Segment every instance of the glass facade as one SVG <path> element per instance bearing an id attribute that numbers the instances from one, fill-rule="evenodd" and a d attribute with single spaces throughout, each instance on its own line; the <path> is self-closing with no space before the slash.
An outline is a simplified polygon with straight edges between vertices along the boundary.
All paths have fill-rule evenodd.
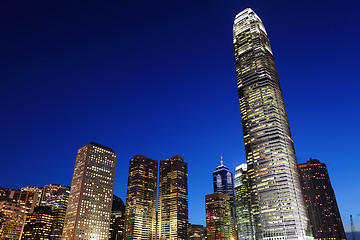
<path id="1" fill-rule="evenodd" d="M 93 142 L 83 147 L 78 150 L 68 203 L 62 237 L 63 240 L 68 240 L 79 239 L 86 240 L 90 239 L 109 240 L 109 231 L 115 174 L 116 167 L 117 155 L 113 150 L 109 148 Z"/>
<path id="2" fill-rule="evenodd" d="M 177 155 L 167 160 L 160 161 L 159 188 L 159 201 L 158 210 L 159 214 L 158 221 L 158 239 L 164 240 L 168 239 L 177 240 L 184 240 L 188 239 L 188 181 L 187 164 L 181 156 Z"/>
<path id="3" fill-rule="evenodd" d="M 125 216 L 125 239 L 129 240 L 142 239 L 156 239 L 156 211 L 157 187 L 158 161 L 151 159 L 139 154 L 135 156 L 130 160 L 128 181 Z"/>
<path id="4" fill-rule="evenodd" d="M 254 220 L 256 224 L 256 239 L 311 239 L 310 228 L 301 187 L 294 147 L 274 59 L 270 44 L 264 25 L 255 12 L 248 8 L 236 15 L 233 28 L 233 45 L 234 49 L 239 101 L 241 114 L 247 164 L 251 190 L 254 200 L 258 201 L 254 210 Z"/>
<path id="5" fill-rule="evenodd" d="M 232 237 L 236 238 L 237 232 L 236 234 L 235 219 L 235 208 L 234 195 L 234 191 L 233 176 L 231 171 L 229 171 L 229 168 L 224 165 L 223 166 L 222 156 L 221 158 L 221 165 L 217 167 L 215 171 L 213 173 L 213 180 L 214 192 L 220 192 L 228 195 L 229 197 L 231 210 L 230 225 L 230 233 Z"/>
<path id="6" fill-rule="evenodd" d="M 247 171 L 247 164 L 245 163 L 236 167 L 235 174 L 235 196 L 236 216 L 236 220 L 238 232 L 238 240 L 255 240 L 255 226 L 258 226 L 255 222 L 254 215 L 254 209 L 256 209 L 256 205 L 255 207 L 253 202 L 258 203 L 252 199 L 251 189 L 248 172 Z"/>

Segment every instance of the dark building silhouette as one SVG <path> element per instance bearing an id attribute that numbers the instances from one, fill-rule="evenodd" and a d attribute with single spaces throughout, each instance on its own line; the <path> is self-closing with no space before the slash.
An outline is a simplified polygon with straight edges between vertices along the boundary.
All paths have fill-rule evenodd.
<path id="1" fill-rule="evenodd" d="M 145 239 L 152 240 L 156 239 L 156 211 L 157 187 L 158 161 L 151 159 L 139 154 L 135 156 L 130 160 L 128 181 L 126 202 L 125 221 L 125 239 L 131 240 L 134 239 Z"/>
<path id="2" fill-rule="evenodd" d="M 121 199 L 115 195 L 113 195 L 113 200 L 111 217 L 110 228 L 110 239 L 113 240 L 120 240 L 124 239 L 125 227 L 125 205 Z"/>
<path id="3" fill-rule="evenodd" d="M 158 225 L 158 238 L 162 240 L 169 239 L 185 240 L 188 239 L 188 180 L 187 165 L 182 156 L 177 155 L 172 157 L 169 159 L 160 161 L 159 180 L 159 184 Z"/>
<path id="4" fill-rule="evenodd" d="M 306 163 L 299 164 L 298 166 L 302 182 L 306 206 L 309 214 L 311 226 L 314 238 L 323 240 L 328 239 L 346 239 L 345 233 L 335 196 L 334 191 L 331 184 L 326 165 L 318 160 L 310 158 Z"/>

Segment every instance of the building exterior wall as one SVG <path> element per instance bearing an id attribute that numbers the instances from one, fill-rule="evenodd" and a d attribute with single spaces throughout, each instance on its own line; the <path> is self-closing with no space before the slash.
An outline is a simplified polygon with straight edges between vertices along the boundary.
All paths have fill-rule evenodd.
<path id="1" fill-rule="evenodd" d="M 125 219 L 125 239 L 129 240 L 142 239 L 152 240 L 156 238 L 156 211 L 157 189 L 158 162 L 157 160 L 153 160 L 142 155 L 135 155 L 130 161 L 126 202 Z"/>
<path id="2" fill-rule="evenodd" d="M 83 147 L 78 150 L 68 203 L 62 237 L 63 240 L 92 239 L 109 239 L 109 231 L 113 193 L 117 156 L 115 152 L 109 148 L 93 142 Z"/>
<path id="3" fill-rule="evenodd" d="M 305 163 L 299 164 L 299 172 L 301 177 L 307 210 L 309 215 L 313 235 L 315 239 L 328 240 L 337 240 L 346 239 L 345 233 L 340 214 L 334 192 L 330 180 L 326 165 L 318 160 L 309 158 L 311 159 Z"/>
<path id="4" fill-rule="evenodd" d="M 19 204 L 11 201 L 12 200 L 1 200 L 0 203 L 0 211 L 2 215 L 2 224 L 0 227 L 0 239 L 18 239 L 20 238 L 22 229 L 26 214 L 26 211 L 25 206 Z"/>
<path id="5" fill-rule="evenodd" d="M 159 186 L 159 200 L 158 209 L 159 213 L 158 224 L 158 238 L 162 240 L 170 239 L 175 240 L 183 240 L 187 239 L 188 235 L 188 181 L 187 164 L 181 156 L 176 155 L 167 160 L 160 161 Z"/>
<path id="6" fill-rule="evenodd" d="M 219 192 L 211 194 L 205 196 L 206 210 L 206 217 L 207 239 L 210 240 L 229 240 L 232 238 L 232 234 L 230 230 L 231 222 L 231 216 L 230 197 L 226 194 L 225 194 Z"/>
<path id="7" fill-rule="evenodd" d="M 255 209 L 256 233 L 256 239 L 311 239 L 310 228 L 302 192 L 294 148 L 286 111 L 273 55 L 265 28 L 262 22 L 255 12 L 248 8 L 236 15 L 233 30 L 233 41 L 239 100 L 249 178 L 251 182 L 251 193 L 259 200 Z"/>

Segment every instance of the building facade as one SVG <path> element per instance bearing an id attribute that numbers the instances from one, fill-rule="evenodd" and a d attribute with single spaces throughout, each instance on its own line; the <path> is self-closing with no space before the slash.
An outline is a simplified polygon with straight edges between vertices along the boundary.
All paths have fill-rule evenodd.
<path id="1" fill-rule="evenodd" d="M 291 134 L 275 63 L 269 40 L 264 25 L 255 12 L 248 8 L 236 15 L 233 28 L 233 41 L 239 100 L 249 178 L 251 182 L 251 194 L 255 195 L 258 201 L 255 211 L 256 233 L 256 239 L 297 239 L 311 239 L 310 226 L 302 193 L 299 174 L 297 170 L 297 163 Z"/>
<path id="2" fill-rule="evenodd" d="M 227 194 L 216 192 L 217 193 L 210 194 L 205 196 L 206 212 L 206 220 L 207 240 L 228 240 L 232 239 L 231 226 L 232 222 L 231 221 L 231 211 L 230 198 Z"/>
<path id="3" fill-rule="evenodd" d="M 26 211 L 25 206 L 18 204 L 20 203 L 13 202 L 9 199 L 3 199 L 1 200 L 0 201 L 0 223 L 1 221 L 0 230 L 0 239 L 20 239 L 22 229 L 26 214 Z"/>
<path id="4" fill-rule="evenodd" d="M 254 209 L 257 209 L 253 205 L 254 202 L 258 202 L 252 199 L 251 188 L 249 179 L 249 175 L 247 171 L 247 164 L 245 163 L 236 167 L 235 174 L 235 196 L 236 216 L 236 220 L 238 232 L 238 240 L 255 240 L 255 227 L 256 225 L 254 217 Z"/>
<path id="5" fill-rule="evenodd" d="M 310 220 L 312 231 L 315 239 L 327 240 L 334 239 L 339 240 L 346 239 L 345 233 L 340 214 L 334 192 L 330 180 L 326 165 L 318 160 L 310 158 L 307 162 L 298 165 L 302 183 L 305 199 L 305 201 Z"/>
<path id="6" fill-rule="evenodd" d="M 158 161 L 151 159 L 139 154 L 135 156 L 130 160 L 128 181 L 126 202 L 125 219 L 125 239 L 129 240 L 142 239 L 156 239 L 156 211 L 157 189 Z"/>
<path id="7" fill-rule="evenodd" d="M 21 238 L 22 240 L 45 239 L 52 239 L 51 237 L 51 233 L 53 225 L 53 214 L 50 206 L 38 206 L 40 207 L 35 207 L 34 211 L 31 213 L 27 214 L 26 220 L 24 226 Z"/>
<path id="8" fill-rule="evenodd" d="M 102 240 L 109 239 L 109 231 L 115 174 L 117 158 L 117 154 L 112 149 L 96 143 L 92 142 L 78 150 L 67 209 L 63 231 L 61 239 L 66 240 L 80 239 L 84 240 L 91 239 L 95 239 Z"/>
<path id="9" fill-rule="evenodd" d="M 110 240 L 123 240 L 125 236 L 125 205 L 123 201 L 118 197 L 114 195 L 113 197 L 112 212 L 111 216 L 110 233 Z"/>
<path id="10" fill-rule="evenodd" d="M 205 240 L 206 238 L 206 228 L 202 225 L 194 224 L 190 224 L 189 222 L 188 227 L 188 239 L 193 240 Z"/>
<path id="11" fill-rule="evenodd" d="M 233 177 L 232 173 L 223 163 L 222 156 L 221 158 L 221 165 L 217 167 L 215 171 L 213 173 L 213 182 L 214 192 L 220 192 L 228 195 L 230 199 L 231 215 L 231 217 L 230 222 L 231 220 L 230 229 L 231 235 L 233 238 L 237 238 L 235 217 L 235 211 L 234 192 L 234 188 Z"/>
<path id="12" fill-rule="evenodd" d="M 185 240 L 188 236 L 188 181 L 187 164 L 181 156 L 177 155 L 172 157 L 169 159 L 160 161 L 159 183 L 158 224 L 158 239 L 164 240 L 168 239 L 177 240 Z"/>

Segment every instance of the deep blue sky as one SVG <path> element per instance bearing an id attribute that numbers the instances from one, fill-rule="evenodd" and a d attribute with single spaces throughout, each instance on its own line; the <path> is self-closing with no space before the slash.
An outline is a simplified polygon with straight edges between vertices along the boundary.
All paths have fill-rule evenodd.
<path id="1" fill-rule="evenodd" d="M 182 155 L 188 163 L 189 179 L 189 214 L 191 223 L 205 224 L 205 212 L 204 195 L 212 193 L 212 172 L 220 162 L 220 155 L 224 156 L 224 162 L 232 171 L 245 160 L 240 113 L 238 102 L 232 43 L 232 26 L 235 15 L 246 7 L 251 7 L 263 21 L 272 45 L 299 162 L 306 162 L 310 156 L 327 164 L 345 227 L 349 230 L 349 215 L 353 214 L 356 225 L 360 230 L 360 184 L 359 137 L 360 133 L 359 68 L 359 16 L 360 5 L 358 1 L 253 1 L 247 0 L 229 1 L 202 0 L 190 1 L 9 1 L 0 2 L 1 52 L 0 66 L 1 138 L 1 161 L 0 186 L 19 188 L 29 185 L 41 186 L 52 183 L 70 186 L 77 149 L 92 141 L 111 147 L 118 153 L 115 193 L 125 201 L 129 159 L 139 153 L 158 160 L 166 159 L 176 154 Z"/>

